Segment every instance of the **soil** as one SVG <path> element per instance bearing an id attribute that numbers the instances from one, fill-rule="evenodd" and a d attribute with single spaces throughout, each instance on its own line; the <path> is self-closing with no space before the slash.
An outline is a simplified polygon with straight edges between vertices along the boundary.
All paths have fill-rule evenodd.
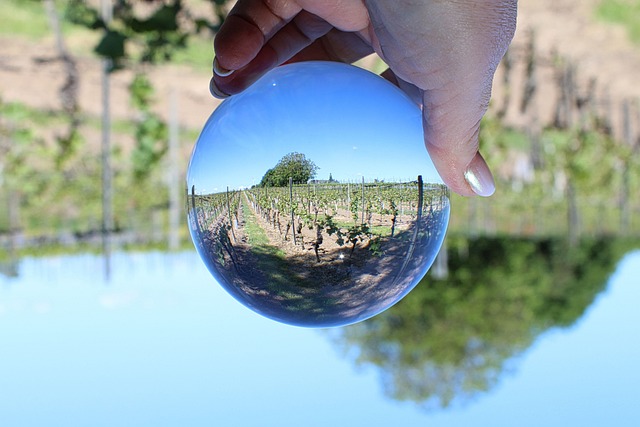
<path id="1" fill-rule="evenodd" d="M 530 30 L 535 31 L 537 50 L 541 56 L 551 58 L 553 52 L 572 59 L 578 65 L 581 78 L 585 81 L 595 77 L 599 83 L 601 91 L 606 91 L 613 105 L 619 105 L 618 99 L 640 99 L 640 85 L 637 80 L 640 67 L 640 49 L 629 41 L 623 29 L 596 21 L 593 11 L 599 0 L 520 0 L 518 26 L 513 45 L 515 51 L 525 46 Z M 58 91 L 64 80 L 63 63 L 54 60 L 55 46 L 53 38 L 38 42 L 3 35 L 0 39 L 0 95 L 5 102 L 17 101 L 36 108 L 60 110 L 60 102 Z M 183 126 L 192 129 L 200 129 L 211 112 L 220 103 L 208 94 L 209 75 L 183 67 L 167 66 L 154 70 L 151 74 L 158 90 L 157 112 L 166 117 L 169 113 L 169 99 L 175 95 L 179 101 L 179 119 Z M 80 82 L 80 106 L 85 113 L 98 117 L 101 110 L 101 64 L 96 58 L 79 58 Z M 130 117 L 132 113 L 127 94 L 127 87 L 132 75 L 126 72 L 119 72 L 113 76 L 112 87 L 113 117 L 118 118 Z M 543 92 L 539 99 L 554 100 L 553 87 L 540 87 Z M 520 119 L 514 110 L 507 118 L 516 122 Z M 500 85 L 496 83 L 494 93 L 500 93 Z M 68 45 L 77 45 L 80 41 L 75 40 Z"/>
<path id="2" fill-rule="evenodd" d="M 524 87 L 524 61 L 517 62 L 523 55 L 533 31 L 536 54 L 539 68 L 536 109 L 542 126 L 550 123 L 558 93 L 554 73 L 554 64 L 560 59 L 571 62 L 575 66 L 577 83 L 583 89 L 594 81 L 596 86 L 596 111 L 610 119 L 614 136 L 622 139 L 622 103 L 626 99 L 637 103 L 640 98 L 640 82 L 638 71 L 640 67 L 640 47 L 632 43 L 623 27 L 598 21 L 594 12 L 601 0 L 520 0 L 519 4 L 518 27 L 511 48 L 516 60 L 516 69 L 511 73 L 514 98 L 506 118 L 508 124 L 526 127 L 526 122 L 531 118 L 523 117 L 518 110 Z M 500 68 L 494 81 L 493 103 L 497 108 L 502 94 L 501 72 Z M 639 134 L 640 129 L 634 129 Z"/>

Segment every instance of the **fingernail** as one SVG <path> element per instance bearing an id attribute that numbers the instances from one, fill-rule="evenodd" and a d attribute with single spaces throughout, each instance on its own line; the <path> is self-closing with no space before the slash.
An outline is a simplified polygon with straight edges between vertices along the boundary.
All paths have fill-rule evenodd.
<path id="1" fill-rule="evenodd" d="M 223 92 L 218 88 L 216 83 L 213 77 L 212 77 L 210 81 L 210 92 L 213 97 L 219 99 L 225 99 L 229 97 L 230 95 Z"/>
<path id="2" fill-rule="evenodd" d="M 233 70 L 229 70 L 222 67 L 220 65 L 217 59 L 218 58 L 214 58 L 213 63 L 213 73 L 221 77 L 226 77 L 230 75 L 235 71 Z"/>
<path id="3" fill-rule="evenodd" d="M 492 195 L 495 191 L 495 184 L 491 173 L 486 163 L 480 154 L 481 153 L 477 153 L 473 160 L 472 160 L 464 174 L 464 178 L 469 185 L 473 192 L 479 196 L 488 197 Z"/>

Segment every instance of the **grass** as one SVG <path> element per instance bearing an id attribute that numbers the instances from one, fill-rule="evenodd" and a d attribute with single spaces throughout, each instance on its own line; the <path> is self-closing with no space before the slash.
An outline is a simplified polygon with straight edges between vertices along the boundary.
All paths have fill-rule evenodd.
<path id="1" fill-rule="evenodd" d="M 244 216 L 245 222 L 245 231 L 247 235 L 250 245 L 255 245 L 264 246 L 269 245 L 269 241 L 267 235 L 257 223 L 255 217 L 253 213 L 250 209 L 243 198 L 242 203 L 242 212 Z M 273 255 L 277 254 L 275 250 Z"/>
<path id="2" fill-rule="evenodd" d="M 63 111 L 56 111 L 34 108 L 19 102 L 10 102 L 2 104 L 0 99 L 0 115 L 4 118 L 12 122 L 17 123 L 27 124 L 32 127 L 41 129 L 50 128 L 60 125 L 67 125 L 69 120 L 68 116 Z M 113 119 L 111 122 L 111 131 L 116 134 L 133 136 L 136 130 L 136 124 L 134 119 Z M 99 130 L 102 125 L 102 119 L 96 116 L 82 115 L 81 120 L 84 125 L 92 129 Z M 180 128 L 180 138 L 189 141 L 195 141 L 198 137 L 200 133 L 200 129 L 192 128 Z"/>
<path id="3" fill-rule="evenodd" d="M 296 278 L 292 277 L 288 274 L 285 252 L 275 246 L 270 244 L 268 237 L 262 228 L 258 225 L 254 214 L 244 198 L 242 200 L 242 209 L 245 223 L 244 230 L 247 235 L 248 240 L 252 248 L 252 253 L 256 256 L 259 269 L 266 274 L 270 280 L 268 286 L 277 292 L 282 296 L 289 298 L 295 297 L 295 295 L 289 295 L 287 290 L 291 283 L 296 283 Z"/>
<path id="4" fill-rule="evenodd" d="M 271 291 L 276 292 L 280 297 L 285 297 L 288 302 L 286 306 L 287 310 L 296 311 L 301 309 L 302 298 L 302 293 L 309 292 L 315 288 L 315 284 L 303 279 L 291 271 L 287 254 L 282 250 L 277 247 L 270 244 L 268 237 L 265 232 L 258 223 L 254 214 L 244 198 L 242 200 L 242 207 L 245 224 L 244 229 L 251 247 L 252 253 L 256 256 L 259 269 L 268 276 L 269 281 L 268 285 Z"/>
<path id="5" fill-rule="evenodd" d="M 2 117 L 12 122 L 21 123 L 28 122 L 31 126 L 43 127 L 52 126 L 58 124 L 64 123 L 65 118 L 63 113 L 59 111 L 54 111 L 38 109 L 33 108 L 21 103 L 17 102 L 2 103 L 0 98 L 0 113 Z"/>
<path id="6" fill-rule="evenodd" d="M 187 47 L 183 50 L 177 51 L 171 62 L 172 64 L 188 66 L 197 71 L 202 72 L 210 73 L 213 60 L 213 39 L 207 39 L 202 36 L 195 36 L 190 38 Z"/>
<path id="7" fill-rule="evenodd" d="M 243 198 L 242 202 L 242 206 L 245 222 L 245 226 L 244 230 L 247 235 L 250 244 L 254 247 L 260 248 L 262 253 L 268 255 L 284 262 L 286 254 L 281 250 L 270 244 L 268 237 L 262 228 L 258 225 L 254 214 Z M 280 265 L 275 267 L 281 267 Z"/>
<path id="8" fill-rule="evenodd" d="M 596 14 L 597 18 L 605 22 L 621 25 L 625 28 L 631 40 L 636 44 L 640 44 L 640 1 L 636 0 L 602 0 L 596 9 Z"/>
<path id="9" fill-rule="evenodd" d="M 391 236 L 391 226 L 379 225 L 381 226 L 371 226 L 369 231 L 373 234 L 385 237 Z M 347 222 L 336 221 L 335 223 L 339 228 L 344 229 L 348 229 L 354 225 L 360 225 L 360 219 L 356 222 L 351 221 Z M 378 214 L 374 214 L 374 216 Z"/>
<path id="10" fill-rule="evenodd" d="M 39 39 L 49 35 L 51 31 L 42 3 L 33 1 L 7 0 L 3 0 L 2 9 L 0 16 L 0 35 L 9 35 L 13 36 L 20 35 L 32 39 Z"/>
<path id="11" fill-rule="evenodd" d="M 46 15 L 43 3 L 39 1 L 9 0 L 3 0 L 2 7 L 2 12 L 0 15 L 0 36 L 22 37 L 31 40 L 41 40 L 45 38 L 53 36 L 50 24 Z M 64 12 L 62 4 L 58 4 L 58 11 L 63 33 L 68 38 L 78 39 L 83 46 L 83 53 L 87 45 L 87 37 L 93 40 L 90 30 L 72 24 L 64 20 Z"/>

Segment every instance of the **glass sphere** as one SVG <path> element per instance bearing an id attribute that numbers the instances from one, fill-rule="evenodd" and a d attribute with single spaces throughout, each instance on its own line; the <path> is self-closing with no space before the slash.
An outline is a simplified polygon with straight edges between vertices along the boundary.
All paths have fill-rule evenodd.
<path id="1" fill-rule="evenodd" d="M 215 279 L 238 301 L 258 313 L 283 323 L 311 327 L 341 326 L 363 320 L 384 311 L 405 296 L 426 274 L 441 246 L 449 222 L 449 195 L 424 146 L 420 108 L 395 86 L 371 72 L 345 64 L 322 62 L 305 62 L 281 66 L 267 73 L 244 92 L 226 99 L 210 116 L 193 150 L 187 174 L 188 223 L 195 247 Z"/>

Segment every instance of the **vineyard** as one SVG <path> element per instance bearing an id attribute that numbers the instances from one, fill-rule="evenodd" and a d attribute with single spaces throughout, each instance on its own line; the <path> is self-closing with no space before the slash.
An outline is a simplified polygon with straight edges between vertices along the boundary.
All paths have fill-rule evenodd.
<path id="1" fill-rule="evenodd" d="M 198 195 L 194 186 L 188 195 L 190 228 L 200 251 L 213 274 L 235 296 L 260 295 L 260 304 L 274 304 L 273 312 L 282 311 L 281 304 L 288 304 L 290 311 L 301 314 L 324 316 L 363 316 L 369 300 L 387 301 L 399 297 L 412 282 L 420 278 L 433 261 L 440 247 L 449 217 L 449 192 L 442 184 L 424 184 L 419 176 L 417 181 L 400 183 L 313 183 L 283 187 L 255 187 L 247 190 Z M 313 305 L 301 311 L 295 301 Z"/>

